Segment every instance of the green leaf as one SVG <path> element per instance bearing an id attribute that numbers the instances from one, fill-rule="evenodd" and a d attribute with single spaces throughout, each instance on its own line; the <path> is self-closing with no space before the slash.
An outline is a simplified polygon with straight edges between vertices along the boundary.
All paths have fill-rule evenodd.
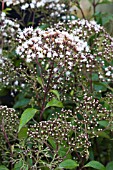
<path id="1" fill-rule="evenodd" d="M 15 103 L 14 108 L 17 109 L 15 108 L 20 108 L 24 107 L 29 104 L 30 100 L 31 99 L 25 98 L 24 98 L 20 100 Z"/>
<path id="2" fill-rule="evenodd" d="M 59 164 L 59 168 L 62 168 L 71 169 L 75 168 L 79 166 L 79 164 L 76 164 L 78 163 L 70 159 L 68 159 L 64 161 Z"/>
<path id="3" fill-rule="evenodd" d="M 62 109 L 63 105 L 62 102 L 57 100 L 58 99 L 53 98 L 52 100 L 47 103 L 46 108 L 54 106 L 57 107 L 61 107 Z"/>
<path id="4" fill-rule="evenodd" d="M 56 143 L 53 138 L 49 137 L 51 138 L 48 138 L 49 143 L 50 143 L 54 150 L 55 148 L 56 150 Z"/>
<path id="5" fill-rule="evenodd" d="M 96 81 L 93 85 L 94 88 L 97 92 L 102 91 L 106 91 L 107 89 L 107 85 L 104 84 L 104 82 L 100 83 L 98 82 L 97 84 Z"/>
<path id="6" fill-rule="evenodd" d="M 10 8 L 6 8 L 1 12 L 5 12 L 3 13 L 8 14 L 10 10 L 11 11 L 13 9 Z"/>
<path id="7" fill-rule="evenodd" d="M 101 137 L 105 138 L 110 139 L 110 137 L 106 132 L 102 131 L 98 132 L 95 133 L 100 137 Z"/>
<path id="8" fill-rule="evenodd" d="M 50 90 L 50 92 L 51 92 L 57 96 L 55 97 L 59 98 L 57 99 L 60 100 L 60 96 L 58 91 L 56 90 Z"/>
<path id="9" fill-rule="evenodd" d="M 58 154 L 61 158 L 62 157 L 66 156 L 67 150 L 68 152 L 68 146 L 67 148 L 63 147 L 59 147 L 61 148 L 58 150 Z"/>
<path id="10" fill-rule="evenodd" d="M 3 88 L 5 87 L 0 87 L 0 96 L 4 96 L 8 94 L 8 89 Z"/>
<path id="11" fill-rule="evenodd" d="M 44 30 L 50 25 L 46 24 L 43 24 L 39 26 L 42 30 Z"/>
<path id="12" fill-rule="evenodd" d="M 0 170 L 10 170 L 8 168 L 3 165 L 0 165 Z"/>
<path id="13" fill-rule="evenodd" d="M 113 161 L 112 161 L 108 163 L 106 167 L 106 170 L 113 170 Z"/>
<path id="14" fill-rule="evenodd" d="M 101 2 L 100 0 L 99 4 L 108 4 L 112 2 L 111 0 L 104 0 Z"/>
<path id="15" fill-rule="evenodd" d="M 14 165 L 14 169 L 12 170 L 20 170 L 23 165 L 23 161 L 21 160 Z"/>
<path id="16" fill-rule="evenodd" d="M 106 167 L 105 169 L 104 165 L 97 161 L 91 161 L 84 166 L 85 167 L 89 167 L 99 170 L 106 170 Z"/>
<path id="17" fill-rule="evenodd" d="M 27 127 L 23 127 L 23 129 L 22 127 L 18 134 L 18 138 L 21 140 L 22 139 L 26 139 L 28 135 L 27 134 L 28 128 Z"/>
<path id="18" fill-rule="evenodd" d="M 108 121 L 104 120 L 102 121 L 98 121 L 98 124 L 104 127 L 107 127 L 109 123 Z"/>
<path id="19" fill-rule="evenodd" d="M 74 94 L 74 90 L 71 90 L 70 95 L 73 96 Z"/>
<path id="20" fill-rule="evenodd" d="M 98 81 L 99 79 L 98 74 L 94 73 L 92 75 L 92 81 Z"/>
<path id="21" fill-rule="evenodd" d="M 19 132 L 20 130 L 27 122 L 33 118 L 35 114 L 38 110 L 33 108 L 27 108 L 23 113 L 21 116 L 20 121 L 19 128 Z"/>
<path id="22" fill-rule="evenodd" d="M 43 83 L 42 78 L 38 76 L 37 79 L 38 83 L 43 87 Z"/>

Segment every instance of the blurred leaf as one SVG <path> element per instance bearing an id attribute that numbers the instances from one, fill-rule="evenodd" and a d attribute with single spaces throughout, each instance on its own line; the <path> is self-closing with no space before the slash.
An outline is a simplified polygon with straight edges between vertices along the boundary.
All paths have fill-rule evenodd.
<path id="1" fill-rule="evenodd" d="M 50 170 L 50 168 L 46 167 L 42 167 L 41 170 Z"/>
<path id="2" fill-rule="evenodd" d="M 108 4 L 112 2 L 111 0 L 102 0 L 104 1 L 100 1 L 99 4 Z"/>
<path id="3" fill-rule="evenodd" d="M 59 147 L 61 148 L 58 150 L 58 154 L 61 158 L 62 157 L 66 156 L 67 150 L 68 152 L 68 146 L 67 148 L 63 147 Z"/>
<path id="4" fill-rule="evenodd" d="M 59 100 L 60 100 L 60 96 L 58 91 L 56 90 L 50 90 L 51 93 L 55 94 L 58 99 Z"/>
<path id="5" fill-rule="evenodd" d="M 20 121 L 19 128 L 19 132 L 20 130 L 27 122 L 33 118 L 35 114 L 38 110 L 33 108 L 27 108 L 23 113 L 21 116 Z"/>
<path id="6" fill-rule="evenodd" d="M 59 164 L 59 168 L 73 169 L 74 168 L 78 167 L 80 165 L 78 163 L 70 159 L 66 159 L 68 160 L 65 160 Z"/>
<path id="7" fill-rule="evenodd" d="M 91 161 L 84 166 L 85 167 L 91 167 L 98 170 L 106 170 L 106 167 L 105 169 L 104 165 L 97 161 Z"/>
<path id="8" fill-rule="evenodd" d="M 26 98 L 24 98 L 16 102 L 14 106 L 12 106 L 16 109 L 17 108 L 22 108 L 28 105 L 30 101 L 30 99 Z"/>
<path id="9" fill-rule="evenodd" d="M 92 75 L 92 81 L 98 81 L 99 79 L 98 74 L 94 73 Z"/>
<path id="10" fill-rule="evenodd" d="M 107 127 L 109 123 L 107 120 L 102 120 L 104 121 L 98 121 L 99 125 L 104 126 L 102 127 Z"/>
<path id="11" fill-rule="evenodd" d="M 62 109 L 63 105 L 62 102 L 57 100 L 58 99 L 53 98 L 52 100 L 47 103 L 46 108 L 54 106 L 55 107 L 61 107 Z"/>
<path id="12" fill-rule="evenodd" d="M 0 170 L 10 170 L 8 168 L 3 165 L 0 165 Z"/>
<path id="13" fill-rule="evenodd" d="M 48 141 L 51 145 L 53 148 L 54 149 L 56 149 L 57 145 L 56 147 L 56 143 L 55 140 L 53 138 L 49 137 L 48 140 Z"/>
<path id="14" fill-rule="evenodd" d="M 23 165 L 23 161 L 21 160 L 14 165 L 14 169 L 12 170 L 20 170 Z"/>
<path id="15" fill-rule="evenodd" d="M 107 89 L 107 88 L 104 82 L 100 83 L 101 82 L 94 82 L 93 85 L 93 87 L 97 92 L 102 91 L 106 91 Z"/>
<path id="16" fill-rule="evenodd" d="M 33 161 L 32 158 L 28 158 L 27 161 L 28 165 L 31 166 L 33 165 Z"/>
<path id="17" fill-rule="evenodd" d="M 43 30 L 44 30 L 50 25 L 46 24 L 41 25 L 39 27 Z"/>
<path id="18" fill-rule="evenodd" d="M 103 15 L 102 20 L 103 25 L 107 24 L 111 21 L 113 20 L 113 15 L 109 14 L 111 15 L 106 14 L 105 18 Z"/>
<path id="19" fill-rule="evenodd" d="M 110 137 L 106 132 L 102 131 L 98 132 L 94 132 L 100 137 L 101 137 L 105 138 L 110 139 Z"/>
<path id="20" fill-rule="evenodd" d="M 94 160 L 94 152 L 92 148 L 90 148 L 89 151 L 89 158 L 90 160 Z"/>
<path id="21" fill-rule="evenodd" d="M 74 90 L 71 90 L 70 95 L 73 96 L 74 94 Z"/>
<path id="22" fill-rule="evenodd" d="M 0 88 L 0 96 L 4 96 L 8 94 L 8 89 L 2 88 Z"/>
<path id="23" fill-rule="evenodd" d="M 43 85 L 42 78 L 38 76 L 37 79 L 38 83 L 43 87 Z"/>
<path id="24" fill-rule="evenodd" d="M 10 13 L 8 12 L 12 10 L 11 8 L 6 8 L 3 10 L 1 11 L 4 12 L 6 14 Z"/>
<path id="25" fill-rule="evenodd" d="M 113 161 L 112 161 L 108 163 L 106 167 L 106 170 L 113 170 Z"/>

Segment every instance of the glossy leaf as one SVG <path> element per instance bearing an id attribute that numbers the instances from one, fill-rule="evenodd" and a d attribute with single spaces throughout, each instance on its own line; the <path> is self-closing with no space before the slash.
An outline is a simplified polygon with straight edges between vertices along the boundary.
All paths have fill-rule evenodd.
<path id="1" fill-rule="evenodd" d="M 50 90 L 50 92 L 51 92 L 57 96 L 55 97 L 59 98 L 57 99 L 60 100 L 60 96 L 58 91 L 56 90 Z"/>
<path id="2" fill-rule="evenodd" d="M 50 107 L 54 107 L 52 106 L 57 107 L 61 107 L 62 109 L 63 105 L 62 102 L 57 100 L 58 99 L 53 98 L 52 100 L 47 103 L 46 108 Z"/>
<path id="3" fill-rule="evenodd" d="M 14 108 L 17 109 L 15 108 L 20 108 L 24 107 L 29 104 L 30 100 L 31 99 L 25 98 L 24 98 L 20 100 L 15 103 Z"/>
<path id="4" fill-rule="evenodd" d="M 104 126 L 102 127 L 107 127 L 109 123 L 108 121 L 104 120 L 102 121 L 98 121 L 99 125 Z"/>
<path id="5" fill-rule="evenodd" d="M 106 167 L 106 170 L 113 170 L 113 161 L 112 161 L 108 163 Z"/>
<path id="6" fill-rule="evenodd" d="M 91 161 L 84 166 L 85 167 L 89 167 L 99 170 L 106 170 L 106 167 L 105 169 L 104 165 L 97 161 Z"/>
<path id="7" fill-rule="evenodd" d="M 70 159 L 66 159 L 68 160 L 65 160 L 59 164 L 59 168 L 73 169 L 74 168 L 78 167 L 79 165 L 77 162 Z"/>
<path id="8" fill-rule="evenodd" d="M 31 108 L 27 108 L 23 113 L 21 116 L 20 121 L 19 128 L 19 132 L 20 130 L 28 121 L 32 119 L 37 111 L 37 109 Z"/>

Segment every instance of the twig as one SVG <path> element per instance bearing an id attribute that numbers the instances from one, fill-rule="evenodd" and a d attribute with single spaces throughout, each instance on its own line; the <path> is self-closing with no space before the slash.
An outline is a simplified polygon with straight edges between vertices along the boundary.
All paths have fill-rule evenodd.
<path id="1" fill-rule="evenodd" d="M 4 119 L 2 119 L 2 122 L 1 129 L 3 133 L 3 135 L 5 139 L 6 143 L 7 143 L 10 150 L 10 154 L 13 159 L 13 154 L 11 145 L 6 132 L 5 130 L 4 123 Z M 11 168 L 13 168 L 13 164 L 11 162 Z"/>

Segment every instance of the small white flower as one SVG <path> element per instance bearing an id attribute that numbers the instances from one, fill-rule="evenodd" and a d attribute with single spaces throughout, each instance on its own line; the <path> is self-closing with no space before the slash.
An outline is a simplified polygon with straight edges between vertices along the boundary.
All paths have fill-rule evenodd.
<path id="1" fill-rule="evenodd" d="M 29 63 L 32 61 L 31 58 L 26 58 L 26 62 Z"/>
<path id="2" fill-rule="evenodd" d="M 56 72 L 58 71 L 58 68 L 54 68 L 53 71 Z"/>
<path id="3" fill-rule="evenodd" d="M 30 3 L 30 6 L 32 9 L 35 8 L 35 4 L 34 3 Z"/>
<path id="4" fill-rule="evenodd" d="M 2 48 L 0 48 L 0 56 L 2 53 Z"/>
<path id="5" fill-rule="evenodd" d="M 110 76 L 111 74 L 111 72 L 109 70 L 107 73 L 106 71 L 106 76 Z"/>
<path id="6" fill-rule="evenodd" d="M 98 78 L 103 79 L 103 76 L 101 75 L 98 76 L 100 77 Z"/>
<path id="7" fill-rule="evenodd" d="M 52 53 L 50 52 L 47 53 L 47 58 L 51 58 L 52 57 Z"/>
<path id="8" fill-rule="evenodd" d="M 25 86 L 25 84 L 22 83 L 21 86 L 23 89 Z"/>
<path id="9" fill-rule="evenodd" d="M 27 3 L 21 6 L 22 11 L 23 10 L 27 9 L 29 6 L 29 4 Z"/>
<path id="10" fill-rule="evenodd" d="M 14 85 L 18 85 L 18 81 L 16 80 L 14 83 Z"/>
<path id="11" fill-rule="evenodd" d="M 110 70 L 107 68 L 109 67 L 105 68 L 105 72 L 106 71 Z"/>
<path id="12" fill-rule="evenodd" d="M 40 58 L 44 58 L 44 55 L 41 53 L 39 53 L 38 56 Z"/>
<path id="13" fill-rule="evenodd" d="M 4 20 L 6 15 L 5 12 L 2 12 L 1 15 L 1 19 Z"/>
<path id="14" fill-rule="evenodd" d="M 3 64 L 4 63 L 2 59 L 0 59 L 0 64 Z"/>
<path id="15" fill-rule="evenodd" d="M 66 74 L 66 76 L 69 76 L 70 75 L 70 71 L 67 71 Z"/>

